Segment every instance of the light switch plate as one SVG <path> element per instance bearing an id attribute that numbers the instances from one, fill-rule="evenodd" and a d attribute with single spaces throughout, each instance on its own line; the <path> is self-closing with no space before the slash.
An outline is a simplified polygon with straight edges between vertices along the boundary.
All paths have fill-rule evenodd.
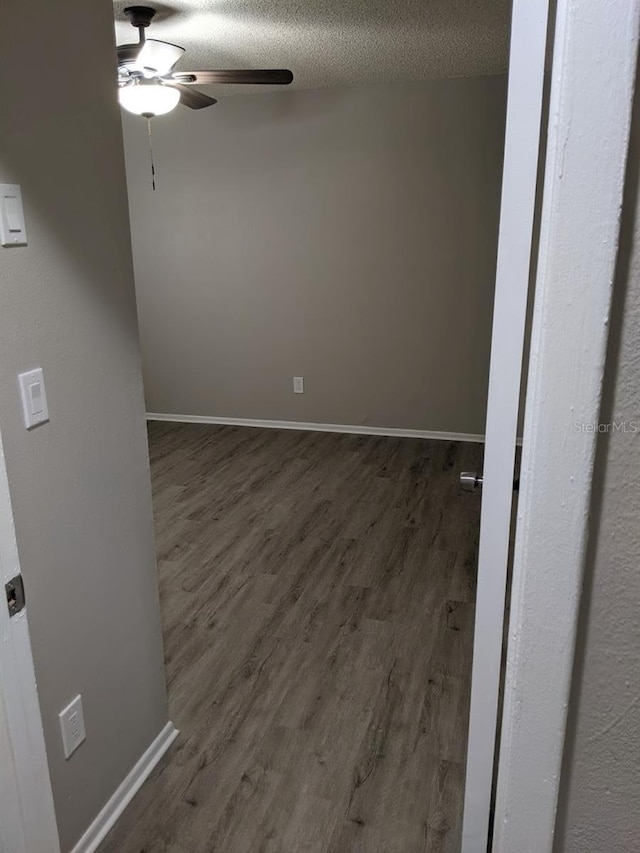
<path id="1" fill-rule="evenodd" d="M 27 372 L 19 374 L 18 378 L 20 387 L 24 419 L 26 429 L 30 429 L 49 420 L 49 414 L 42 368 L 37 368 Z"/>
<path id="2" fill-rule="evenodd" d="M 65 759 L 68 759 L 82 743 L 86 740 L 86 736 L 81 695 L 79 693 L 64 710 L 59 713 L 59 718 Z"/>
<path id="3" fill-rule="evenodd" d="M 27 238 L 20 186 L 16 184 L 0 184 L 0 241 L 3 247 L 22 246 L 27 245 Z"/>

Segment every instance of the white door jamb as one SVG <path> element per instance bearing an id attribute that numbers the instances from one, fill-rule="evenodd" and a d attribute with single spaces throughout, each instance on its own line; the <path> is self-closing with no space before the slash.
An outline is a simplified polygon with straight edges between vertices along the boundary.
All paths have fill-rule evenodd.
<path id="1" fill-rule="evenodd" d="M 580 426 L 597 424 L 603 385 L 609 316 L 616 261 L 640 29 L 640 0 L 558 0 L 550 106 L 550 119 L 529 372 L 515 554 L 507 666 L 493 844 L 494 853 L 551 853 L 553 842 L 587 536 L 596 433 Z"/>
<path id="2" fill-rule="evenodd" d="M 487 412 L 473 654 L 472 679 L 461 853 L 485 852 L 488 840 L 505 611 L 505 598 L 511 524 L 516 441 L 537 185 L 549 5 L 548 0 L 513 0 L 505 144 Z"/>
<path id="3" fill-rule="evenodd" d="M 10 853 L 60 853 L 59 841 L 31 648 L 26 609 L 10 619 L 4 596 L 4 584 L 20 572 L 17 547 L 2 440 L 0 435 L 0 732 L 0 755 L 3 759 L 0 765 L 0 850 L 3 840 Z"/>

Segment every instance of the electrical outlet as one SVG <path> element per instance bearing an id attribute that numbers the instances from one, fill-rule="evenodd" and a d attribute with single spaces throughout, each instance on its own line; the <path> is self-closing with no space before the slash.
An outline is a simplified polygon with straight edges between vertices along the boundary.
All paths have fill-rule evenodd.
<path id="1" fill-rule="evenodd" d="M 75 751 L 86 739 L 85 727 L 84 720 L 81 695 L 78 695 L 64 710 L 59 713 L 59 718 L 65 759 L 68 759 Z"/>
<path id="2" fill-rule="evenodd" d="M 293 387 L 294 393 L 300 394 L 304 393 L 304 377 L 293 377 Z"/>

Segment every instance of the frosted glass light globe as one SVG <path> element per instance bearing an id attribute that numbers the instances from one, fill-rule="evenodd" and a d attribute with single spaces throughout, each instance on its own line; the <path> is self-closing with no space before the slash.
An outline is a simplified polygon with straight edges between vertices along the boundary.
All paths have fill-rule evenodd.
<path id="1" fill-rule="evenodd" d="M 119 87 L 119 101 L 122 107 L 133 114 L 150 117 L 166 114 L 176 107 L 180 99 L 180 94 L 178 90 L 170 86 L 164 86 L 158 83 L 152 82 L 147 83 L 143 82 L 135 85 Z"/>

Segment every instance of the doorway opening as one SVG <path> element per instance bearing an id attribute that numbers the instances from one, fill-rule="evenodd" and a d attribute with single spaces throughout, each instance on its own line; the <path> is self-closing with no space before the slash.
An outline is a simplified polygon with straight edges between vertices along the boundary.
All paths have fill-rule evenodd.
<path id="1" fill-rule="evenodd" d="M 188 849 L 256 850 L 459 850 L 462 840 L 481 496 L 460 491 L 460 472 L 483 470 L 483 445 L 466 425 L 474 401 L 486 407 L 507 77 L 485 83 L 445 80 L 393 91 L 394 119 L 358 148 L 359 160 L 344 158 L 353 125 L 336 134 L 336 117 L 347 103 L 362 128 L 381 91 L 293 94 L 295 101 L 261 102 L 254 112 L 237 103 L 229 107 L 229 125 L 220 122 L 218 158 L 226 162 L 231 179 L 214 169 L 226 209 L 199 195 L 200 219 L 213 221 L 229 239 L 218 242 L 220 275 L 205 264 L 209 247 L 185 243 L 186 259 L 151 196 L 139 183 L 142 150 L 125 123 L 134 251 L 148 397 L 150 449 L 169 700 L 181 737 L 100 848 L 104 853 L 152 844 Z M 260 360 L 280 362 L 283 348 L 261 334 L 273 324 L 290 352 L 297 338 L 317 344 L 329 364 L 326 328 L 333 321 L 333 355 L 338 366 L 346 351 L 362 375 L 374 373 L 377 389 L 387 389 L 400 410 L 415 394 L 398 385 L 393 353 L 411 357 L 411 320 L 436 319 L 425 346 L 435 358 L 422 382 L 444 392 L 437 404 L 466 413 L 448 420 L 380 424 L 351 415 L 317 416 L 296 419 L 270 399 L 268 370 L 264 386 L 246 377 Z M 359 181 L 360 196 L 377 211 L 393 176 L 394 215 L 401 216 L 406 195 L 420 208 L 418 243 L 415 222 L 401 238 L 384 218 L 371 265 L 362 263 L 366 246 L 339 178 L 341 158 Z M 293 206 L 305 230 L 298 256 L 311 270 L 302 317 L 304 334 L 286 332 L 268 315 L 273 304 L 282 307 L 291 252 L 282 206 L 300 197 L 302 187 L 313 200 L 311 211 Z M 204 332 L 221 364 L 237 364 L 226 377 L 215 371 L 216 394 L 235 408 L 233 417 L 204 413 L 210 392 L 194 361 Z M 159 162 L 164 156 L 167 191 L 202 188 L 207 179 L 187 158 L 171 161 L 184 131 L 175 125 L 164 153 L 156 141 Z M 318 166 L 322 187 L 313 193 L 313 178 L 287 181 L 276 162 L 282 125 L 299 134 L 287 161 L 288 173 L 328 157 L 330 169 Z M 401 281 L 426 264 L 408 290 L 383 291 L 371 281 L 390 258 L 401 259 Z M 255 244 L 237 240 L 236 221 L 259 174 Z M 157 308 L 176 281 L 162 272 L 177 266 L 180 257 L 192 310 Z M 429 179 L 412 195 L 409 139 L 418 141 Z M 393 340 L 370 360 L 363 339 L 380 325 L 380 316 Z M 264 411 L 258 419 L 233 392 L 245 382 Z M 482 381 L 456 382 L 455 353 Z M 246 156 L 259 139 L 264 156 L 257 171 Z M 341 200 L 352 223 L 332 232 L 328 225 L 342 214 Z M 335 257 L 353 280 L 353 293 L 344 290 Z M 243 170 L 233 169 L 231 145 L 242 146 Z M 299 148 L 310 128 L 320 148 Z M 426 103 L 433 114 L 421 125 L 416 113 Z M 322 391 L 322 376 L 307 351 L 312 373 Z M 193 161 L 197 162 L 198 141 L 187 132 Z M 331 413 L 340 395 L 325 387 Z M 473 134 L 468 131 L 474 103 L 478 108 Z M 431 216 L 434 197 L 440 200 L 440 217 Z M 278 194 L 264 189 L 275 174 Z M 232 348 L 237 338 L 245 344 L 242 356 Z M 348 324 L 355 308 L 360 322 Z M 375 398 L 364 390 L 364 406 Z"/>

